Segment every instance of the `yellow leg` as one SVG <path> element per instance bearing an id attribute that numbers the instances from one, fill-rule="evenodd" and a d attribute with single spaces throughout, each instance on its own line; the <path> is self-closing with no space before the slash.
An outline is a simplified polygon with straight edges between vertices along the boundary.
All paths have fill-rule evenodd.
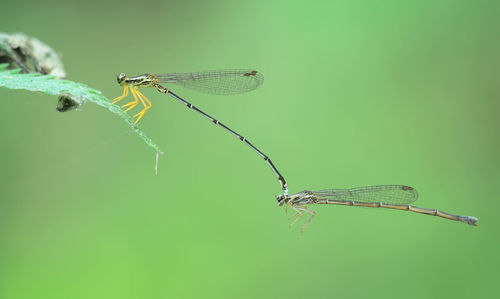
<path id="1" fill-rule="evenodd" d="M 136 88 L 134 91 L 138 98 L 141 102 L 144 107 L 142 111 L 141 109 L 141 112 L 147 110 L 148 107 L 143 98 L 143 96 Z M 136 117 L 140 112 L 133 116 Z"/>
<path id="2" fill-rule="evenodd" d="M 145 108 L 138 113 L 133 116 L 133 117 L 137 117 L 136 122 L 135 120 L 134 125 L 138 123 L 140 119 L 144 116 L 145 112 L 152 106 L 151 102 L 141 93 L 136 89 L 133 89 L 132 93 L 135 93 L 140 100 L 144 107 Z"/>
<path id="3" fill-rule="evenodd" d="M 136 89 L 137 90 L 135 90 L 138 96 L 139 96 L 147 102 L 147 105 L 143 103 L 144 104 L 146 109 L 149 109 L 152 105 L 150 101 L 141 93 Z"/>
<path id="4" fill-rule="evenodd" d="M 120 101 L 125 98 L 128 94 L 128 85 L 125 84 L 125 85 L 122 95 L 116 98 L 111 101 L 111 104 L 114 104 Z"/>
<path id="5" fill-rule="evenodd" d="M 128 103 L 120 107 L 123 108 L 128 107 L 127 109 L 122 112 L 124 113 L 132 109 L 138 105 L 139 101 L 134 91 L 134 87 L 130 86 L 130 90 L 134 98 L 134 101 Z"/>
<path id="6" fill-rule="evenodd" d="M 135 126 L 144 115 L 147 110 L 152 106 L 151 102 L 141 93 L 138 91 L 136 87 L 126 85 L 122 94 L 123 95 L 114 99 L 113 99 L 111 104 L 113 104 L 119 101 L 120 101 L 128 95 L 128 88 L 130 88 L 130 91 L 134 99 L 134 100 L 128 103 L 121 106 L 121 108 L 128 108 L 123 111 L 123 113 L 125 113 L 134 108 L 138 105 L 140 101 L 144 107 L 141 111 L 133 116 L 133 117 L 137 117 L 137 118 L 134 123 Z"/>

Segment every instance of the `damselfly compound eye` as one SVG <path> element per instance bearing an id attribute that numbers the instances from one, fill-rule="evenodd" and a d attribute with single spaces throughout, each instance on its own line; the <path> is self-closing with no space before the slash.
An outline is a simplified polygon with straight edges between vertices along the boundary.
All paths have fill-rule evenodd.
<path id="1" fill-rule="evenodd" d="M 120 84 L 123 82 L 126 76 L 124 73 L 120 73 L 117 77 L 117 82 Z"/>

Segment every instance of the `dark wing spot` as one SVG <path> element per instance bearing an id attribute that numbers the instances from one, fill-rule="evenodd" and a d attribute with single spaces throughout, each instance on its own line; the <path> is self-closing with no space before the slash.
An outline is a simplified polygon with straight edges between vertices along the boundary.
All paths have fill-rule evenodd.
<path id="1" fill-rule="evenodd" d="M 243 75 L 248 77 L 249 76 L 254 76 L 258 73 L 256 72 L 258 71 L 254 70 L 253 71 L 249 73 L 246 73 Z"/>

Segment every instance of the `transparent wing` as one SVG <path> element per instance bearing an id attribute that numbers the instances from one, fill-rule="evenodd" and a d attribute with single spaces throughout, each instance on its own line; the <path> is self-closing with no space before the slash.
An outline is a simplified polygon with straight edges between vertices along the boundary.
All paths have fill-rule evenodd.
<path id="1" fill-rule="evenodd" d="M 343 201 L 352 201 L 366 203 L 375 203 L 398 204 L 409 204 L 417 200 L 418 196 L 418 192 L 413 188 L 409 186 L 399 185 L 383 185 L 379 186 L 375 186 L 361 187 L 349 189 L 333 189 L 314 191 L 312 193 L 319 198 Z"/>
<path id="2" fill-rule="evenodd" d="M 253 90 L 262 85 L 264 79 L 262 74 L 255 70 L 243 69 L 238 69 L 236 70 L 220 70 L 189 73 L 171 73 L 155 75 L 161 83 L 174 83 L 199 92 L 225 95 L 241 93 L 247 92 Z"/>

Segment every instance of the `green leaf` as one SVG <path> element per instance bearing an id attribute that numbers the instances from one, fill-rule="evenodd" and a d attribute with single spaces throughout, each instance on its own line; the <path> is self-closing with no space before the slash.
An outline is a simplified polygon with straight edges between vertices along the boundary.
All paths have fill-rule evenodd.
<path id="1" fill-rule="evenodd" d="M 21 69 L 15 69 L 11 70 L 7 69 L 8 64 L 0 64 L 0 87 L 4 87 L 12 89 L 21 89 L 40 92 L 50 95 L 65 96 L 70 96 L 73 101 L 80 106 L 87 101 L 92 102 L 107 109 L 112 112 L 118 114 L 143 140 L 147 145 L 151 147 L 157 152 L 161 152 L 158 146 L 149 139 L 139 127 L 133 125 L 134 120 L 117 105 L 111 105 L 111 101 L 99 91 L 88 87 L 84 84 L 63 79 L 58 79 L 54 76 L 48 75 L 43 75 L 36 73 L 20 73 Z"/>

